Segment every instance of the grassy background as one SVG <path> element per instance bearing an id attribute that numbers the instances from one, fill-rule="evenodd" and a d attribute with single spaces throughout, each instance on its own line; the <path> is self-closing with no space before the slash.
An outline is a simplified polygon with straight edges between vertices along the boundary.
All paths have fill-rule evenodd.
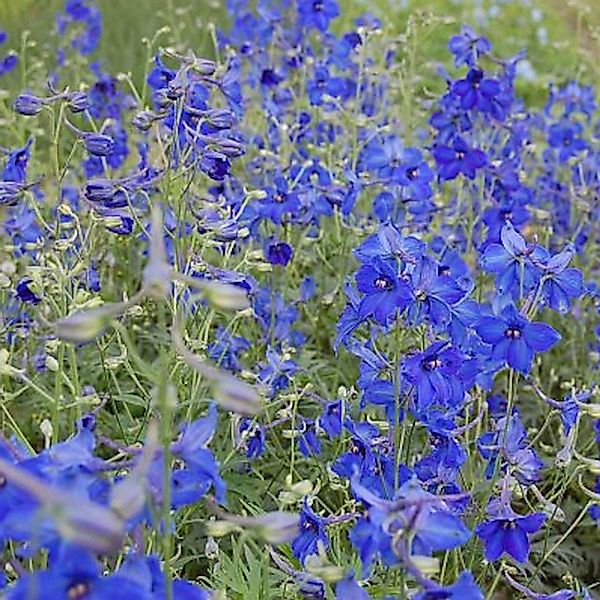
<path id="1" fill-rule="evenodd" d="M 405 29 L 407 16 L 412 10 L 430 11 L 454 21 L 440 26 L 444 30 L 426 40 L 433 58 L 442 57 L 445 50 L 447 37 L 463 21 L 478 25 L 482 14 L 491 10 L 497 13 L 478 29 L 486 30 L 500 53 L 516 52 L 525 47 L 536 70 L 542 77 L 567 78 L 575 75 L 600 77 L 600 66 L 597 60 L 599 46 L 597 42 L 600 30 L 600 2 L 596 0 L 529 0 L 529 9 L 522 2 L 503 0 L 340 0 L 345 22 L 337 23 L 341 29 L 356 15 L 370 11 L 383 18 L 386 25 L 400 33 Z M 204 52 L 210 52 L 207 24 L 211 21 L 223 25 L 226 21 L 225 0 L 96 0 L 104 15 L 105 33 L 98 53 L 114 71 L 138 71 L 144 55 L 141 38 L 152 36 L 156 30 L 165 25 L 181 28 L 188 46 Z M 26 30 L 31 31 L 33 39 L 43 43 L 54 26 L 55 13 L 64 5 L 64 0 L 20 0 L 14 3 L 6 0 L 0 2 L 0 26 L 9 33 L 11 47 L 18 49 L 20 35 Z M 547 30 L 548 44 L 540 43 L 540 28 Z"/>
<path id="2" fill-rule="evenodd" d="M 525 48 L 536 77 L 529 81 L 521 80 L 519 92 L 530 103 L 539 104 L 543 102 L 550 81 L 560 83 L 573 78 L 593 83 L 600 83 L 600 43 L 600 2 L 596 0 L 340 0 L 343 17 L 335 22 L 339 31 L 349 27 L 353 18 L 368 11 L 375 13 L 393 33 L 400 34 L 405 32 L 409 15 L 415 11 L 428 12 L 441 17 L 434 25 L 425 25 L 419 35 L 419 55 L 426 81 L 434 87 L 439 83 L 431 64 L 438 60 L 448 63 L 447 40 L 464 22 L 489 35 L 499 56 L 509 56 Z M 210 55 L 212 46 L 208 24 L 212 22 L 224 27 L 227 22 L 225 0 L 96 0 L 103 13 L 104 32 L 101 45 L 93 58 L 100 58 L 110 73 L 131 72 L 139 83 L 145 70 L 147 54 L 141 39 L 151 38 L 158 29 L 167 26 L 178 31 L 180 40 L 186 48 L 192 48 L 200 55 Z M 57 42 L 50 34 L 54 27 L 56 12 L 62 8 L 65 0 L 21 0 L 12 3 L 5 0 L 0 3 L 0 27 L 9 33 L 9 42 L 3 49 L 19 49 L 21 35 L 28 30 L 37 44 L 35 53 L 43 57 L 45 70 L 54 60 Z M 23 87 L 24 76 L 12 75 L 3 81 L 3 86 L 12 90 Z"/>

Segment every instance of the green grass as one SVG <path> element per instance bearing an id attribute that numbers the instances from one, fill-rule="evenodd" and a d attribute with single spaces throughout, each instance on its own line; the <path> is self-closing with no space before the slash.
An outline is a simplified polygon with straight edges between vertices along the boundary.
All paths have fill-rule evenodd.
<path id="1" fill-rule="evenodd" d="M 532 10 L 526 10 L 518 2 L 502 2 L 498 14 L 485 26 L 479 26 L 474 0 L 462 0 L 451 6 L 447 0 L 411 0 L 406 3 L 396 0 L 340 0 L 344 17 L 336 22 L 339 32 L 349 28 L 353 19 L 368 10 L 374 13 L 399 36 L 406 32 L 408 16 L 420 12 L 418 37 L 420 64 L 426 86 L 435 81 L 434 62 L 447 60 L 447 39 L 464 22 L 470 23 L 490 36 L 499 55 L 506 56 L 526 49 L 528 58 L 538 75 L 535 81 L 520 83 L 520 92 L 529 102 L 542 103 L 549 82 L 562 82 L 575 78 L 587 81 L 600 81 L 600 64 L 596 59 L 599 50 L 600 4 L 594 0 L 532 0 Z M 101 45 L 95 56 L 113 73 L 131 72 L 137 82 L 145 71 L 147 54 L 142 39 L 153 37 L 156 31 L 163 27 L 175 29 L 182 46 L 193 48 L 200 55 L 210 55 L 212 51 L 209 23 L 226 24 L 225 0 L 98 0 L 104 19 L 104 33 Z M 9 33 L 9 47 L 19 50 L 21 35 L 27 30 L 38 45 L 35 52 L 41 56 L 54 57 L 57 42 L 48 34 L 54 29 L 55 14 L 64 4 L 64 0 L 21 0 L 0 3 L 0 26 Z M 20 79 L 13 77 L 4 82 L 8 88 L 19 88 Z M 401 36 L 397 38 L 401 56 L 407 48 Z M 542 27 L 547 33 L 548 42 L 543 44 L 538 31 Z M 435 15 L 433 19 L 423 15 Z"/>

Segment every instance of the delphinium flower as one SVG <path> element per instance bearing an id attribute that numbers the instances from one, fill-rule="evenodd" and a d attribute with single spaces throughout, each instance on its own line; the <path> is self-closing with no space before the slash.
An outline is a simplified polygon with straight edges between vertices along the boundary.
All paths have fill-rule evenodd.
<path id="1" fill-rule="evenodd" d="M 545 303 L 552 309 L 564 314 L 570 309 L 572 301 L 582 295 L 583 291 L 583 275 L 581 270 L 568 266 L 574 255 L 574 249 L 568 246 L 566 249 L 548 259 L 543 266 L 543 283 L 541 291 L 542 297 Z"/>
<path id="2" fill-rule="evenodd" d="M 257 458 L 263 455 L 266 449 L 266 430 L 264 427 L 248 418 L 244 418 L 241 422 L 238 430 L 238 434 L 240 438 L 240 444 L 245 450 L 246 457 L 252 459 Z"/>
<path id="3" fill-rule="evenodd" d="M 298 14 L 301 24 L 307 28 L 314 28 L 323 31 L 328 29 L 330 21 L 339 15 L 339 8 L 337 0 L 297 0 Z"/>
<path id="4" fill-rule="evenodd" d="M 489 113 L 494 117 L 500 120 L 505 118 L 507 111 L 507 107 L 510 103 L 510 96 L 506 97 L 502 89 L 500 81 L 494 78 L 485 77 L 484 72 L 477 68 L 469 69 L 467 76 L 463 79 L 455 81 L 451 87 L 451 93 L 460 99 L 460 105 L 462 109 L 467 110 L 475 109 L 485 113 Z"/>
<path id="5" fill-rule="evenodd" d="M 342 399 L 326 403 L 321 414 L 318 419 L 318 424 L 321 429 L 323 429 L 330 439 L 337 437 L 342 433 L 343 414 L 344 408 L 344 403 Z"/>
<path id="6" fill-rule="evenodd" d="M 312 419 L 304 418 L 300 418 L 297 430 L 299 435 L 298 444 L 298 448 L 302 455 L 306 457 L 309 457 L 317 455 L 321 453 L 321 443 L 317 433 L 316 422 Z"/>
<path id="7" fill-rule="evenodd" d="M 293 255 L 293 249 L 288 243 L 276 240 L 272 240 L 266 245 L 265 252 L 265 257 L 267 261 L 274 265 L 287 266 Z"/>
<path id="8" fill-rule="evenodd" d="M 540 479 L 544 465 L 537 453 L 529 444 L 527 440 L 527 433 L 517 411 L 510 415 L 502 415 L 495 423 L 494 431 L 487 432 L 480 437 L 477 442 L 480 453 L 488 462 L 486 473 L 488 477 L 492 477 L 497 465 L 502 473 L 505 469 L 524 486 L 534 483 Z M 503 402 L 502 407 L 505 412 L 506 408 Z"/>
<path id="9" fill-rule="evenodd" d="M 513 304 L 509 304 L 496 316 L 483 316 L 476 326 L 477 333 L 486 344 L 490 344 L 490 356 L 493 360 L 508 364 L 508 366 L 525 375 L 529 374 L 535 354 L 548 351 L 561 340 L 561 336 L 553 327 L 542 322 L 531 322 L 521 313 L 517 309 Z"/>
<path id="10" fill-rule="evenodd" d="M 218 331 L 214 341 L 208 346 L 208 356 L 218 365 L 232 372 L 238 372 L 242 370 L 242 366 L 240 362 L 240 355 L 250 348 L 250 341 L 242 336 L 235 336 L 229 331 L 221 327 Z"/>
<path id="11" fill-rule="evenodd" d="M 291 189 L 287 180 L 283 175 L 277 175 L 273 181 L 273 185 L 265 188 L 266 197 L 260 201 L 258 210 L 260 217 L 270 219 L 276 224 L 281 224 L 285 218 L 292 218 L 296 216 L 300 210 L 300 204 L 297 192 Z"/>
<path id="12" fill-rule="evenodd" d="M 83 0 L 66 0 L 64 12 L 57 15 L 57 24 L 58 32 L 61 37 L 66 37 L 71 26 L 78 23 L 83 24 L 83 31 L 75 35 L 69 41 L 71 46 L 83 55 L 91 54 L 98 46 L 102 33 L 102 17 L 101 12 L 94 2 Z"/>
<path id="13" fill-rule="evenodd" d="M 358 290 L 364 294 L 358 313 L 364 318 L 372 315 L 379 323 L 384 324 L 393 318 L 397 311 L 405 308 L 411 298 L 411 290 L 404 280 L 400 278 L 396 261 L 385 260 L 376 258 L 371 262 L 363 265 L 356 274 L 356 282 Z"/>
<path id="14" fill-rule="evenodd" d="M 484 152 L 480 149 L 471 147 L 463 138 L 458 137 L 449 145 L 439 144 L 434 147 L 432 152 L 437 164 L 439 179 L 446 180 L 453 180 L 461 173 L 470 179 L 474 179 L 478 170 L 486 166 L 487 162 L 487 158 Z"/>
<path id="15" fill-rule="evenodd" d="M 563 453 L 575 461 L 583 444 L 583 395 L 541 405 L 553 410 L 543 425 L 529 386 L 551 389 L 588 377 L 585 364 L 548 364 L 531 374 L 534 355 L 547 351 L 560 337 L 536 312 L 548 307 L 575 351 L 578 332 L 568 326 L 571 308 L 584 325 L 595 322 L 596 289 L 582 280 L 593 279 L 594 194 L 599 188 L 594 143 L 594 93 L 574 85 L 554 89 L 547 109 L 534 113 L 514 93 L 520 55 L 506 60 L 491 55 L 491 43 L 466 26 L 449 43 L 459 75 L 442 74 L 448 89 L 438 102 L 422 98 L 402 56 L 385 42 L 385 24 L 368 14 L 339 32 L 328 29 L 341 10 L 334 0 L 282 3 L 230 0 L 231 30 L 214 35 L 215 61 L 181 51 L 182 43 L 162 44 L 141 94 L 133 100 L 123 83 L 135 84 L 94 64 L 89 92 L 23 93 L 15 104 L 32 132 L 68 109 L 91 156 L 58 153 L 61 189 L 52 195 L 55 180 L 39 187 L 25 176 L 31 150 L 37 163 L 31 174 L 43 173 L 44 143 L 9 151 L 0 197 L 7 206 L 8 266 L 2 258 L 0 285 L 5 289 L 1 328 L 10 352 L 1 355 L 0 370 L 7 381 L 6 421 L 40 405 L 54 394 L 51 432 L 46 420 L 41 429 L 48 448 L 37 456 L 14 443 L 0 456 L 38 479 L 49 495 L 64 487 L 71 508 L 57 523 L 38 510 L 44 503 L 9 484 L 0 487 L 0 535 L 28 559 L 41 543 L 54 578 L 56 546 L 75 531 L 98 551 L 97 573 L 70 589 L 71 596 L 92 593 L 122 576 L 136 582 L 138 595 L 167 597 L 172 578 L 173 598 L 207 598 L 210 593 L 177 578 L 178 573 L 201 575 L 189 561 L 189 524 L 201 520 L 204 506 L 222 516 L 214 529 L 241 530 L 268 544 L 286 542 L 307 571 L 299 571 L 269 547 L 275 565 L 307 598 L 354 597 L 393 593 L 381 569 L 369 570 L 377 557 L 406 592 L 418 598 L 480 598 L 491 577 L 480 565 L 482 550 L 474 543 L 468 554 L 475 574 L 448 572 L 470 534 L 465 524 L 494 490 L 499 478 L 549 510 L 536 486 Z M 523 557 L 522 533 L 535 527 L 503 497 L 484 524 L 475 519 L 492 554 L 500 532 L 520 530 L 518 542 L 502 540 L 502 548 Z M 77 52 L 93 51 L 98 14 L 90 1 L 68 0 L 62 33 L 76 36 Z M 102 460 L 88 426 L 63 443 L 69 411 L 107 400 L 98 410 Z M 185 391 L 177 405 L 146 404 L 149 389 L 164 372 Z M 156 449 L 126 445 L 139 438 L 139 409 L 167 424 Z M 341 509 L 355 504 L 363 507 L 341 535 L 326 532 Z M 301 516 L 267 508 L 277 496 L 285 505 L 318 492 L 320 504 L 297 506 Z M 335 365 L 327 350 L 331 316 L 340 309 L 344 291 L 347 303 L 337 325 Z M 553 411 L 559 411 L 568 450 L 554 458 Z M 325 565 L 329 534 L 336 562 L 362 560 L 361 574 Z M 159 202 L 167 206 L 164 225 L 150 227 L 147 215 Z M 206 576 L 229 586 L 226 557 Z M 100 533 L 84 520 L 83 499 L 91 501 Z M 155 542 L 163 557 L 143 555 L 146 538 Z M 245 536 L 238 542 L 242 558 L 255 555 Z M 228 486 L 232 513 L 218 512 Z M 168 332 L 169 315 L 185 313 L 185 329 L 174 319 Z M 427 579 L 443 559 L 443 580 Z M 47 314 L 57 315 L 54 330 L 46 337 Z M 181 561 L 174 560 L 171 535 L 182 549 Z M 203 416 L 199 403 L 215 398 L 213 404 Z M 528 377 L 499 372 L 505 364 Z M 144 301 L 131 294 L 141 280 Z M 245 590 L 246 571 L 240 567 L 240 589 Z M 98 357 L 103 371 L 88 370 Z M 138 268 L 138 253 L 150 258 Z M 251 477 L 254 494 L 244 494 Z M 99 337 L 113 323 L 113 333 Z"/>
<path id="16" fill-rule="evenodd" d="M 0 77 L 14 70 L 18 63 L 18 58 L 17 54 L 11 51 L 3 57 L 0 61 Z M 0 46 L 4 44 L 7 40 L 8 36 L 5 31 L 0 30 Z"/>
<path id="17" fill-rule="evenodd" d="M 348 575 L 337 583 L 336 588 L 336 600 L 370 600 L 371 597 L 366 590 L 362 588 L 352 575 Z"/>
<path id="18" fill-rule="evenodd" d="M 450 276 L 440 272 L 439 266 L 430 256 L 424 256 L 416 265 L 409 275 L 412 284 L 413 298 L 408 308 L 408 319 L 416 325 L 426 319 L 437 325 L 448 323 L 452 315 L 452 308 L 467 296 L 467 292 Z"/>
<path id="19" fill-rule="evenodd" d="M 465 391 L 472 385 L 477 368 L 477 361 L 469 361 L 467 357 L 457 349 L 450 346 L 444 340 L 433 344 L 422 353 L 417 353 L 407 358 L 404 363 L 404 372 L 408 381 L 415 386 L 417 405 L 420 410 L 424 410 L 429 406 L 436 404 L 456 406 L 460 405 L 464 399 Z"/>
<path id="20" fill-rule="evenodd" d="M 70 545 L 61 545 L 52 555 L 49 569 L 35 572 L 19 579 L 16 585 L 10 589 L 6 598 L 12 600 L 18 600 L 30 598 L 66 598 L 74 600 L 109 597 L 124 600 L 132 597 L 150 600 L 153 596 L 150 589 L 145 589 L 143 583 L 118 571 L 107 576 L 103 575 L 101 567 L 91 554 L 80 548 Z"/>
<path id="21" fill-rule="evenodd" d="M 319 543 L 323 544 L 325 550 L 329 544 L 329 540 L 326 531 L 326 522 L 324 518 L 316 514 L 305 500 L 300 513 L 300 530 L 299 535 L 292 541 L 292 552 L 302 563 L 306 563 L 306 560 L 309 556 L 317 553 Z"/>
<path id="22" fill-rule="evenodd" d="M 518 563 L 526 563 L 529 557 L 530 549 L 530 540 L 529 536 L 537 532 L 545 522 L 547 516 L 542 513 L 536 513 L 524 516 L 517 514 L 509 505 L 504 507 L 499 511 L 491 515 L 491 519 L 477 526 L 476 532 L 485 545 L 485 557 L 491 561 L 496 561 L 504 554 L 511 555 Z"/>
<path id="23" fill-rule="evenodd" d="M 416 479 L 409 479 L 397 491 L 391 500 L 383 499 L 362 484 L 361 485 L 355 475 L 352 479 L 352 489 L 357 498 L 368 507 L 366 520 L 359 522 L 351 534 L 351 541 L 359 547 L 364 568 L 368 569 L 375 555 L 383 550 L 383 555 L 390 552 L 399 560 L 414 554 L 428 556 L 435 550 L 448 550 L 466 543 L 471 535 L 461 520 L 450 512 L 443 498 L 438 499 L 422 489 Z M 368 524 L 372 532 L 366 540 L 360 532 Z M 372 543 L 381 535 L 384 545 Z M 372 545 L 367 550 L 366 544 Z"/>
<path id="24" fill-rule="evenodd" d="M 488 39 L 482 36 L 478 36 L 468 25 L 462 25 L 460 35 L 453 35 L 449 42 L 449 48 L 454 56 L 455 66 L 459 67 L 463 64 L 474 66 L 480 57 L 490 53 L 492 46 Z"/>
<path id="25" fill-rule="evenodd" d="M 549 128 L 548 137 L 548 142 L 551 147 L 556 149 L 558 156 L 558 160 L 562 163 L 575 156 L 587 148 L 587 144 L 580 136 L 583 126 L 579 123 L 573 123 L 567 120 L 562 121 L 553 125 Z"/>
<path id="26" fill-rule="evenodd" d="M 501 230 L 501 243 L 493 243 L 487 246 L 481 258 L 482 267 L 487 271 L 495 274 L 497 288 L 501 294 L 510 291 L 515 298 L 530 291 L 538 282 L 542 274 L 542 262 L 546 256 L 545 250 L 537 244 L 528 244 L 525 240 L 513 227 L 511 223 L 507 223 Z"/>
<path id="27" fill-rule="evenodd" d="M 474 580 L 472 573 L 464 570 L 453 584 L 446 586 L 433 586 L 429 589 L 418 593 L 415 597 L 415 600 L 436 600 L 440 599 L 449 600 L 483 600 L 484 596 L 481 590 Z"/>

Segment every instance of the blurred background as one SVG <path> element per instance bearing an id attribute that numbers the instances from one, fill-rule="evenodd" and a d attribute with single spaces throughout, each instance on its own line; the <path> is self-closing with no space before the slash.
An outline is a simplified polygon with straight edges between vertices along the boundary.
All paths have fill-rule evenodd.
<path id="1" fill-rule="evenodd" d="M 528 60 L 521 62 L 521 81 L 527 96 L 541 96 L 551 82 L 560 83 L 574 78 L 592 83 L 600 79 L 600 0 L 339 0 L 343 17 L 336 20 L 334 30 L 341 32 L 351 29 L 353 19 L 367 11 L 382 19 L 385 29 L 392 35 L 399 36 L 406 30 L 409 16 L 416 13 L 430 13 L 436 17 L 431 26 L 423 29 L 419 42 L 419 54 L 431 62 L 448 61 L 447 40 L 464 22 L 490 37 L 498 56 L 511 56 L 525 48 Z M 147 62 L 147 52 L 142 42 L 143 38 L 152 38 L 157 30 L 165 26 L 177 30 L 180 41 L 199 55 L 210 55 L 214 46 L 210 33 L 210 23 L 226 30 L 228 21 L 227 0 L 95 0 L 103 15 L 103 32 L 101 44 L 91 57 L 112 73 L 131 72 L 137 82 L 143 75 Z M 8 39 L 2 47 L 2 53 L 13 50 L 19 53 L 24 32 L 29 31 L 29 38 L 37 45 L 29 50 L 30 55 L 42 58 L 47 66 L 56 58 L 57 39 L 51 35 L 56 28 L 56 13 L 64 8 L 65 0 L 0 0 L 0 28 L 8 33 Z M 11 89 L 23 83 L 23 71 L 20 76 L 12 73 L 2 81 L 2 87 Z"/>

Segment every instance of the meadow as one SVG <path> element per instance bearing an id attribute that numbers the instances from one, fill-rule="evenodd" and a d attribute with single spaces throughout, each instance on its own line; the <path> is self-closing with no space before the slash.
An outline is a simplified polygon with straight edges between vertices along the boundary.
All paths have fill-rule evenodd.
<path id="1" fill-rule="evenodd" d="M 0 4 L 0 545 L 0 596 L 9 600 L 289 600 L 586 599 L 600 598 L 600 225 L 600 62 L 600 9 L 592 0 L 421 0 L 140 0 L 23 0 Z"/>

